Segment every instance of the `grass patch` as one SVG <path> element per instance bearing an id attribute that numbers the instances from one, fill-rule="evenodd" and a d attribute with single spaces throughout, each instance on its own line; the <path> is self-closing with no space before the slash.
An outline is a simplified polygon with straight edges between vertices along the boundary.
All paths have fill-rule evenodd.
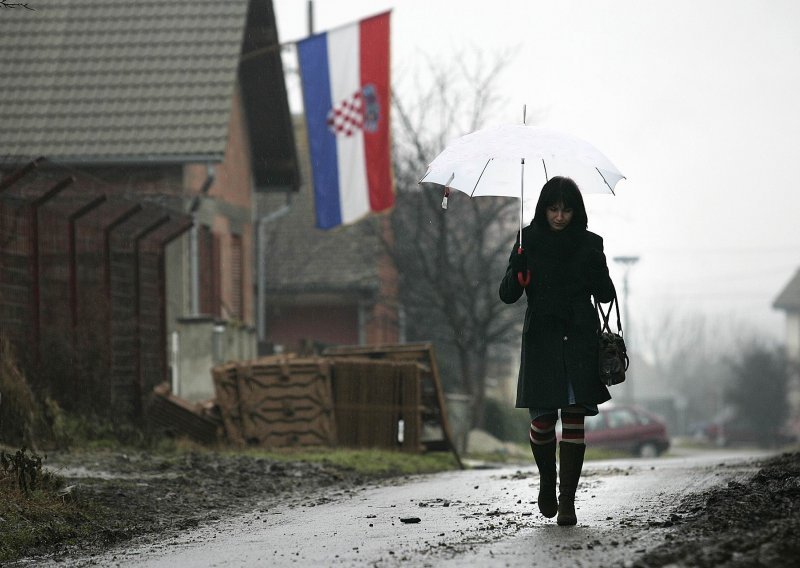
<path id="1" fill-rule="evenodd" d="M 20 472 L 8 466 L 8 461 L 3 462 L 4 467 L 0 468 L 0 563 L 17 558 L 39 547 L 55 542 L 68 542 L 88 536 L 92 530 L 91 520 L 95 515 L 90 508 L 82 507 L 75 503 L 69 492 L 63 489 L 63 482 L 57 475 L 41 470 L 41 462 L 36 455 L 24 456 L 27 460 L 25 464 L 27 481 L 21 482 Z M 33 483 L 29 475 L 34 471 L 35 475 Z M 17 465 L 24 462 L 17 460 Z M 38 460 L 38 467 L 33 464 Z"/>
<path id="2" fill-rule="evenodd" d="M 69 543 L 79 539 L 88 537 L 92 532 L 92 513 L 74 503 L 69 502 L 53 493 L 39 490 L 35 491 L 28 497 L 22 497 L 19 492 L 0 488 L 0 563 L 14 559 L 29 553 L 39 547 L 56 542 L 64 542 Z"/>
<path id="3" fill-rule="evenodd" d="M 452 453 L 446 452 L 433 452 L 420 454 L 374 449 L 352 449 L 316 448 L 314 449 L 247 449 L 240 452 L 249 455 L 286 462 L 299 461 L 321 463 L 351 470 L 366 476 L 382 477 L 440 472 L 459 468 Z"/>
<path id="4" fill-rule="evenodd" d="M 585 461 L 598 460 L 604 460 L 635 457 L 630 454 L 630 453 L 618 450 L 615 450 L 597 447 L 593 447 L 589 445 L 586 449 L 584 459 Z"/>
<path id="5" fill-rule="evenodd" d="M 242 455 L 284 462 L 302 462 L 319 463 L 350 470 L 366 476 L 377 477 L 433 473 L 458 469 L 458 463 L 451 452 L 431 452 L 418 454 L 380 449 L 362 449 L 321 447 L 298 448 L 262 448 L 258 447 L 234 448 L 220 444 L 215 446 L 203 445 L 184 438 L 164 438 L 151 449 L 157 453 L 182 455 L 193 452 L 202 453 L 217 453 L 231 455 Z"/>

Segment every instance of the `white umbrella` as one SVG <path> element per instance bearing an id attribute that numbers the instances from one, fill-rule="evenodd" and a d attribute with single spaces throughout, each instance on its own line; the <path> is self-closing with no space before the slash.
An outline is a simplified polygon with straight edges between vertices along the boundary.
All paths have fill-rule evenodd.
<path id="1" fill-rule="evenodd" d="M 482 129 L 461 137 L 449 144 L 430 164 L 420 183 L 429 182 L 445 186 L 447 195 L 450 187 L 472 196 L 508 196 L 520 199 L 520 238 L 523 224 L 523 205 L 525 201 L 536 197 L 547 180 L 555 176 L 571 177 L 583 193 L 613 193 L 616 183 L 624 177 L 608 158 L 588 142 L 569 134 L 548 128 L 513 124 L 507 124 Z"/>

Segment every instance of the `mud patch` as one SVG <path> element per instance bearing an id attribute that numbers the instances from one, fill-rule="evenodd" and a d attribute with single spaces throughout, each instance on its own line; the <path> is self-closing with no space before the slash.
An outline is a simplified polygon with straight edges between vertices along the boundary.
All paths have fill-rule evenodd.
<path id="1" fill-rule="evenodd" d="M 251 456 L 208 452 L 171 455 L 157 455 L 144 452 L 100 452 L 96 453 L 55 454 L 48 457 L 47 465 L 66 480 L 71 498 L 91 505 L 98 513 L 93 521 L 96 525 L 90 538 L 65 546 L 61 544 L 29 551 L 31 556 L 45 556 L 52 560 L 68 557 L 78 552 L 83 555 L 96 554 L 115 544 L 137 537 L 156 540 L 169 539 L 188 529 L 219 520 L 230 515 L 259 510 L 267 512 L 273 503 L 291 501 L 293 506 L 312 507 L 346 495 L 369 482 L 362 475 L 346 469 L 324 464 L 304 462 L 282 462 Z"/>
<path id="2" fill-rule="evenodd" d="M 800 557 L 800 452 L 786 453 L 761 463 L 759 471 L 747 482 L 730 481 L 725 487 L 720 487 L 686 497 L 675 510 L 660 521 L 650 521 L 651 526 L 672 527 L 664 542 L 638 559 L 625 565 L 640 568 L 671 566 L 689 566 L 703 568 L 721 567 L 728 568 L 751 566 L 794 566 Z"/>

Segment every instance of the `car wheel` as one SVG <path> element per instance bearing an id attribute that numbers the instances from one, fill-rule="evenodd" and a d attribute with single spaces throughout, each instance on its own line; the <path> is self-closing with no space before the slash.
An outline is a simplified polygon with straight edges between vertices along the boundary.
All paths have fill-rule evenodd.
<path id="1" fill-rule="evenodd" d="M 656 458 L 659 454 L 658 447 L 653 443 L 648 442 L 641 445 L 638 452 L 639 457 L 644 458 Z"/>

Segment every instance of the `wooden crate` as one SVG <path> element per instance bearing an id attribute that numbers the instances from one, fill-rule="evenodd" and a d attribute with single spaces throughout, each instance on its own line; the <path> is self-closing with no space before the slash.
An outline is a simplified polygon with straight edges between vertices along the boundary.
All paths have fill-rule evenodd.
<path id="1" fill-rule="evenodd" d="M 318 358 L 297 358 L 289 356 L 275 356 L 235 365 L 236 387 L 232 387 L 229 368 L 219 367 L 215 369 L 215 386 L 227 433 L 232 432 L 231 441 L 268 447 L 310 446 L 331 445 L 336 444 L 336 430 L 330 382 L 330 366 L 327 360 Z"/>

